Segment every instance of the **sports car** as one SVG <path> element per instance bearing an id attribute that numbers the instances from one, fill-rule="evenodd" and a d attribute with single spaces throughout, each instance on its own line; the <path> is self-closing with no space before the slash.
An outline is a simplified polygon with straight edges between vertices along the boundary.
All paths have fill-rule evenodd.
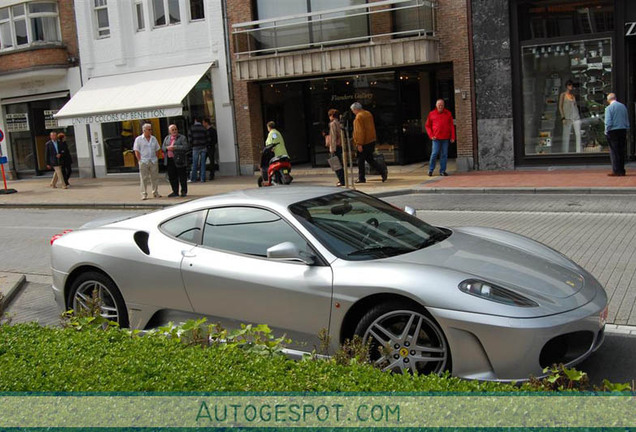
<path id="1" fill-rule="evenodd" d="M 332 349 L 358 334 L 370 346 L 372 360 L 382 369 L 399 372 L 438 373 L 447 370 L 460 377 L 484 380 L 522 380 L 542 375 L 542 369 L 555 363 L 575 365 L 602 345 L 607 308 L 607 294 L 591 274 L 557 251 L 523 236 L 496 229 L 478 227 L 448 228 L 432 226 L 417 218 L 412 208 L 403 210 L 361 192 L 335 188 L 291 187 L 240 191 L 201 199 L 117 221 L 98 221 L 52 239 L 53 294 L 61 310 L 87 308 L 92 295 L 100 297 L 102 315 L 124 326 L 143 329 L 202 315 L 231 329 L 241 323 L 268 324 L 276 333 L 285 334 L 295 342 L 295 348 L 311 352 L 322 329 L 327 329 Z"/>

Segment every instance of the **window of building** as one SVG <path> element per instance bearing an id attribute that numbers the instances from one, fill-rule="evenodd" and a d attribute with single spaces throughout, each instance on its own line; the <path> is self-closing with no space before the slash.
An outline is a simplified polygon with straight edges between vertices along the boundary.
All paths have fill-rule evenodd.
<path id="1" fill-rule="evenodd" d="M 0 50 L 27 46 L 31 44 L 46 42 L 61 42 L 59 26 L 57 4 L 54 2 L 31 2 L 15 5 L 10 7 L 0 8 Z"/>
<path id="2" fill-rule="evenodd" d="M 357 10 L 330 12 L 328 11 L 344 7 L 366 4 L 366 0 L 350 0 L 345 4 L 340 0 L 312 0 L 299 2 L 295 0 L 256 0 L 257 20 L 286 17 L 294 15 L 312 13 L 310 17 L 287 19 L 280 21 L 265 23 L 260 26 L 261 30 L 254 35 L 259 44 L 260 49 L 306 48 L 307 46 L 349 42 L 357 40 L 362 40 L 369 36 L 368 18 L 364 10 Z"/>
<path id="3" fill-rule="evenodd" d="M 553 2 L 548 5 L 540 1 L 520 1 L 518 10 L 521 45 L 522 95 L 523 124 L 525 155 L 542 156 L 561 154 L 603 153 L 609 151 L 604 132 L 603 118 L 606 95 L 613 91 L 613 43 L 606 33 L 613 30 L 613 0 L 592 0 L 572 2 Z"/>
<path id="4" fill-rule="evenodd" d="M 190 18 L 192 21 L 196 20 L 200 20 L 205 18 L 204 11 L 204 1 L 202 0 L 191 0 L 189 1 L 190 7 Z"/>
<path id="5" fill-rule="evenodd" d="M 96 27 L 97 38 L 104 38 L 110 36 L 109 21 L 108 15 L 107 0 L 94 0 L 94 12 Z"/>
<path id="6" fill-rule="evenodd" d="M 181 22 L 179 4 L 179 0 L 152 0 L 151 4 L 153 9 L 154 26 L 157 27 L 161 26 L 178 24 Z"/>
<path id="7" fill-rule="evenodd" d="M 145 20 L 143 8 L 143 4 L 141 0 L 136 0 L 135 3 L 134 8 L 135 6 L 134 14 L 135 18 L 136 28 L 137 31 L 141 31 L 145 29 Z"/>
<path id="8" fill-rule="evenodd" d="M 422 33 L 427 34 L 433 34 L 434 30 L 434 23 L 433 8 L 426 4 L 422 4 L 421 0 L 414 0 L 404 3 L 400 3 L 393 6 L 393 19 L 394 31 L 398 35 L 409 36 Z"/>

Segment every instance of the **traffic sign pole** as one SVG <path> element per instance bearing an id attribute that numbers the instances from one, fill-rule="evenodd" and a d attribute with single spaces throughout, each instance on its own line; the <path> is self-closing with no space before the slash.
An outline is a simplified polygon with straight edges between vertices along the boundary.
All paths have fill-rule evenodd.
<path id="1" fill-rule="evenodd" d="M 4 189 L 0 189 L 0 194 L 10 194 L 17 193 L 17 190 L 13 189 L 8 189 L 6 179 L 4 167 L 4 164 L 7 163 L 7 158 L 2 155 L 2 150 L 0 145 L 0 168 L 4 185 Z M 0 128 L 0 142 L 2 142 L 4 138 L 4 134 L 2 130 Z"/>

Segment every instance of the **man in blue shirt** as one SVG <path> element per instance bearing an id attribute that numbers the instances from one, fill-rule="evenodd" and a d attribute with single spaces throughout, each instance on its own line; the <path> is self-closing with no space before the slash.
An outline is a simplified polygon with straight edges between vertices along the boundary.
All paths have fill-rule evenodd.
<path id="1" fill-rule="evenodd" d="M 625 105 L 617 101 L 615 93 L 610 93 L 607 97 L 608 105 L 605 110 L 605 134 L 607 138 L 610 149 L 610 157 L 612 165 L 612 173 L 609 173 L 608 176 L 625 176 L 626 142 L 626 133 L 630 126 L 628 115 L 628 111 Z"/>

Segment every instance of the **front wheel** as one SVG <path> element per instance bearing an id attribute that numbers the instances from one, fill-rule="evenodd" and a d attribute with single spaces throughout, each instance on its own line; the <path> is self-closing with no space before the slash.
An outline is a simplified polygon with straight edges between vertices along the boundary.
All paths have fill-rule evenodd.
<path id="1" fill-rule="evenodd" d="M 263 176 L 259 176 L 257 180 L 257 183 L 258 187 L 262 187 L 263 185 L 263 180 L 264 182 Z"/>
<path id="2" fill-rule="evenodd" d="M 394 302 L 378 305 L 369 310 L 363 317 L 356 328 L 355 334 L 360 336 L 365 344 L 369 344 L 371 361 L 378 367 L 385 371 L 399 372 L 403 373 L 407 372 L 421 374 L 440 373 L 446 370 L 450 370 L 451 361 L 450 352 L 446 339 L 439 325 L 422 310 L 401 302 Z"/>
<path id="3" fill-rule="evenodd" d="M 73 283 L 69 292 L 67 305 L 77 313 L 90 311 L 91 307 L 91 303 L 98 299 L 99 313 L 103 318 L 116 322 L 122 327 L 128 327 L 129 323 L 128 316 L 124 300 L 119 290 L 113 281 L 108 277 L 101 273 L 93 271 L 88 271 L 80 275 Z"/>

